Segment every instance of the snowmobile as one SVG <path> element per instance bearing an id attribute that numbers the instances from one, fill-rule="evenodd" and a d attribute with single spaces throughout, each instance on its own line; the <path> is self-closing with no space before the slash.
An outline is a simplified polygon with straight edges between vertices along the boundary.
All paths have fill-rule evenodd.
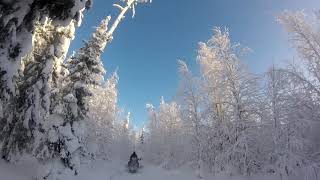
<path id="1" fill-rule="evenodd" d="M 136 173 L 139 168 L 140 168 L 139 161 L 141 159 L 136 158 L 132 158 L 128 163 L 128 169 L 130 173 Z"/>

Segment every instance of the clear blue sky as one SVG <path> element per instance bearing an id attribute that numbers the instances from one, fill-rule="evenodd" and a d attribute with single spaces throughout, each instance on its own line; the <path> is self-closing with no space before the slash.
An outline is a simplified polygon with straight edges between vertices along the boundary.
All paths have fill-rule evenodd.
<path id="1" fill-rule="evenodd" d="M 232 40 L 250 48 L 254 51 L 247 56 L 246 61 L 253 72 L 264 72 L 270 65 L 274 61 L 288 60 L 294 56 L 293 51 L 288 42 L 286 34 L 281 26 L 275 22 L 275 16 L 283 10 L 293 10 L 304 9 L 308 11 L 320 9 L 320 0 L 154 0 L 151 4 L 137 6 L 136 18 L 131 19 L 131 14 L 127 14 L 126 18 L 115 32 L 113 41 L 107 48 L 103 55 L 103 61 L 109 76 L 117 67 L 119 76 L 119 105 L 131 113 L 135 126 L 141 127 L 148 117 L 145 108 L 145 103 L 152 103 L 158 106 L 161 95 L 168 101 L 175 97 L 178 85 L 177 58 L 185 59 L 192 70 L 197 71 L 198 67 L 196 63 L 196 52 L 199 41 L 206 41 L 212 34 L 213 26 L 229 27 Z M 111 5 L 118 0 L 94 0 L 93 8 L 86 13 L 82 26 L 77 31 L 76 37 L 71 46 L 71 50 L 77 50 L 83 45 L 82 40 L 89 39 L 94 29 L 106 15 L 111 15 L 114 19 L 118 11 Z"/>

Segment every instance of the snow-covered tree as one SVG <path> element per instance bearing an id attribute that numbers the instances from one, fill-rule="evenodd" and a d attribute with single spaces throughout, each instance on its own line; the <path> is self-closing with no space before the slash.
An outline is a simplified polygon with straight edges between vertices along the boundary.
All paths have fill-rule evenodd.
<path id="1" fill-rule="evenodd" d="M 294 138 L 294 134 L 288 134 L 288 125 L 295 121 L 293 119 L 289 119 L 293 110 L 290 92 L 293 90 L 288 76 L 279 69 L 277 69 L 274 65 L 267 73 L 266 87 L 265 91 L 266 97 L 266 107 L 267 111 L 266 116 L 267 121 L 263 121 L 262 127 L 266 136 L 264 139 L 265 145 L 270 146 L 270 151 L 265 154 L 268 158 L 267 160 L 270 164 L 265 163 L 265 167 L 267 171 L 275 172 L 281 176 L 287 176 L 289 172 L 288 172 L 291 162 L 288 162 L 294 158 L 292 158 L 288 148 L 288 139 Z M 267 143 L 271 141 L 273 143 Z"/>
<path id="2" fill-rule="evenodd" d="M 99 86 L 92 89 L 93 95 L 89 102 L 89 109 L 90 109 L 86 124 L 88 131 L 86 139 L 86 145 L 88 150 L 94 157 L 103 158 L 110 158 L 111 152 L 111 147 L 116 137 L 115 130 L 116 122 L 118 113 L 117 100 L 118 93 L 117 89 L 118 77 L 117 73 L 115 73 L 101 86 Z"/>
<path id="3" fill-rule="evenodd" d="M 308 21 L 307 17 L 303 11 L 293 12 L 286 12 L 279 16 L 279 21 L 286 29 L 291 36 L 292 43 L 293 43 L 302 59 L 303 63 L 306 67 L 307 72 L 310 77 L 311 85 L 310 83 L 309 88 L 319 94 L 320 93 L 316 90 L 319 85 L 320 81 L 319 68 L 320 70 L 320 54 L 319 35 L 320 33 L 318 24 L 320 20 L 318 18 L 312 21 L 312 20 Z"/>
<path id="4" fill-rule="evenodd" d="M 319 18 L 311 19 L 309 20 L 303 11 L 293 12 L 286 12 L 279 16 L 279 21 L 286 29 L 291 36 L 292 43 L 296 48 L 302 60 L 291 64 L 286 68 L 279 68 L 279 72 L 284 76 L 289 87 L 289 91 L 286 91 L 286 95 L 287 117 L 286 121 L 281 121 L 284 140 L 283 155 L 282 155 L 279 163 L 282 168 L 281 174 L 287 176 L 296 173 L 298 168 L 299 169 L 303 167 L 313 169 L 318 166 L 319 146 L 319 132 L 320 123 L 319 120 L 320 77 L 319 79 L 320 64 L 319 27 L 316 22 L 319 22 Z"/>
<path id="5" fill-rule="evenodd" d="M 75 26 L 79 26 L 85 8 L 91 8 L 92 0 L 74 0 L 47 2 L 35 0 L 27 1 L 5 1 L 0 5 L 1 23 L 0 46 L 0 74 L 1 86 L 0 95 L 1 99 L 0 104 L 0 145 L 3 157 L 9 160 L 19 152 L 32 152 L 41 161 L 50 166 L 58 166 L 63 165 L 59 171 L 63 171 L 64 167 L 68 167 L 77 174 L 80 159 L 80 155 L 84 152 L 85 122 L 89 114 L 96 117 L 108 114 L 108 122 L 104 127 L 110 132 L 107 136 L 112 139 L 111 129 L 112 123 L 116 118 L 116 105 L 117 93 L 116 89 L 117 79 L 116 74 L 105 83 L 103 79 L 105 71 L 101 62 L 100 57 L 107 44 L 113 37 L 114 32 L 128 10 L 132 10 L 134 17 L 136 4 L 150 2 L 146 0 L 123 0 L 124 6 L 117 4 L 113 5 L 121 10 L 111 27 L 107 28 L 110 17 L 106 18 L 97 29 L 92 38 L 67 63 L 68 72 L 63 62 L 74 33 Z M 108 112 L 101 113 L 95 104 L 87 99 L 94 93 L 100 93 L 104 95 Z M 40 178 L 51 178 L 55 179 L 54 175 L 57 170 L 53 167 L 41 173 Z M 128 126 L 130 139 L 134 139 L 135 135 Z M 90 105 L 94 110 L 89 113 Z"/>
<path id="6" fill-rule="evenodd" d="M 67 63 L 67 67 L 69 71 L 65 84 L 60 90 L 59 105 L 59 109 L 51 114 L 48 118 L 48 122 L 45 128 L 44 135 L 41 139 L 36 151 L 36 156 L 46 162 L 54 161 L 57 159 L 61 159 L 64 166 L 69 168 L 77 174 L 80 163 L 80 157 L 85 149 L 84 142 L 85 132 L 85 119 L 87 119 L 89 103 L 88 97 L 92 96 L 91 88 L 102 84 L 105 71 L 102 63 L 100 57 L 106 44 L 110 40 L 106 34 L 107 26 L 110 18 L 106 17 L 93 35 L 91 40 L 72 57 Z M 46 176 L 53 176 L 54 172 L 49 172 Z"/>
<path id="7" fill-rule="evenodd" d="M 17 87 L 17 81 L 19 78 L 18 72 L 21 66 L 21 59 L 33 50 L 32 41 L 33 43 L 33 33 L 36 26 L 36 22 L 42 22 L 46 19 L 52 20 L 53 24 L 67 26 L 71 23 L 77 22 L 77 26 L 81 23 L 82 13 L 85 7 L 87 1 L 77 0 L 55 1 L 46 1 L 46 2 L 35 0 L 28 0 L 26 1 L 3 1 L 0 6 L 1 19 L 0 20 L 0 27 L 1 31 L 0 36 L 0 82 L 1 80 L 0 94 L 1 100 L 0 105 L 3 112 L 0 117 L 0 121 L 1 127 L 0 131 L 1 137 L 0 142 L 5 145 L 4 155 L 6 158 L 8 149 L 7 151 L 8 142 L 7 142 L 12 130 L 15 126 L 16 118 L 16 104 L 19 94 Z"/>
<path id="8" fill-rule="evenodd" d="M 164 158 L 164 164 L 163 164 L 166 168 L 170 168 L 179 166 L 184 160 L 181 156 L 183 155 L 182 150 L 183 136 L 181 128 L 182 128 L 182 124 L 180 116 L 180 109 L 176 102 L 166 103 L 162 97 L 161 102 L 159 108 L 158 116 L 160 119 L 162 133 L 164 134 L 164 145 L 163 145 L 165 149 Z"/>
<path id="9" fill-rule="evenodd" d="M 203 143 L 204 145 L 203 138 L 203 133 L 202 128 L 203 120 L 203 112 L 202 110 L 204 106 L 203 100 L 204 96 L 201 93 L 200 79 L 193 76 L 189 69 L 184 61 L 178 60 L 179 65 L 180 81 L 178 93 L 178 98 L 181 105 L 181 110 L 183 122 L 183 127 L 188 134 L 187 137 L 190 137 L 191 149 L 191 157 L 190 161 L 196 162 L 197 169 L 197 173 L 199 177 L 203 177 Z"/>
<path id="10" fill-rule="evenodd" d="M 147 109 L 149 114 L 150 121 L 148 127 L 148 133 L 146 136 L 146 155 L 147 159 L 155 163 L 160 164 L 165 168 L 169 169 L 176 167 L 180 165 L 184 162 L 184 153 L 182 152 L 183 148 L 182 124 L 180 116 L 180 109 L 176 102 L 166 103 L 162 96 L 158 110 L 156 112 L 152 105 L 147 105 Z"/>
<path id="11" fill-rule="evenodd" d="M 110 20 L 109 16 L 102 21 L 100 25 L 96 30 L 89 41 L 67 61 L 67 66 L 69 73 L 65 79 L 66 83 L 60 91 L 59 107 L 61 107 L 60 111 L 54 112 L 49 118 L 51 123 L 48 125 L 45 138 L 42 139 L 41 145 L 38 150 L 40 155 L 44 160 L 48 159 L 54 161 L 59 159 L 62 160 L 64 166 L 72 170 L 77 174 L 79 168 L 81 155 L 84 155 L 85 149 L 85 119 L 87 119 L 89 114 L 89 99 L 93 94 L 92 89 L 101 86 L 104 80 L 105 69 L 104 68 L 100 58 L 107 44 L 111 41 L 113 33 L 129 8 L 134 9 L 134 7 L 139 1 L 128 1 L 125 8 L 121 9 L 119 5 L 115 5 L 121 10 L 119 15 L 109 29 L 108 24 Z M 45 177 L 54 173 L 49 172 Z M 47 153 L 47 149 L 49 149 L 49 153 Z"/>
<path id="12" fill-rule="evenodd" d="M 206 43 L 201 43 L 198 52 L 198 62 L 200 66 L 200 77 L 193 76 L 184 62 L 179 60 L 179 70 L 181 77 L 178 98 L 179 116 L 181 123 L 179 128 L 173 125 L 167 127 L 174 114 L 170 110 L 172 106 L 162 100 L 158 110 L 148 103 L 147 108 L 149 116 L 149 122 L 145 138 L 148 160 L 157 164 L 166 163 L 166 158 L 173 152 L 170 145 L 171 136 L 176 147 L 179 138 L 170 135 L 173 126 L 176 134 L 183 134 L 184 151 L 182 159 L 196 165 L 200 178 L 202 169 L 209 167 L 213 173 L 223 173 L 248 175 L 260 172 L 275 173 L 283 178 L 287 178 L 303 171 L 310 177 L 310 172 L 315 173 L 315 178 L 319 169 L 319 93 L 320 81 L 318 76 L 320 69 L 319 42 L 319 28 L 316 23 L 309 22 L 303 12 L 286 12 L 279 17 L 279 21 L 284 25 L 292 37 L 292 42 L 297 49 L 303 61 L 297 64 L 293 63 L 284 68 L 273 67 L 263 76 L 259 77 L 249 72 L 242 59 L 248 48 L 242 48 L 239 44 L 231 42 L 228 30 L 214 29 L 214 34 Z"/>
<path id="13" fill-rule="evenodd" d="M 146 151 L 149 152 L 145 154 L 146 159 L 147 159 L 151 162 L 158 164 L 159 164 L 161 160 L 158 153 L 154 153 L 157 152 L 158 152 L 157 145 L 159 141 L 158 138 L 161 137 L 161 136 L 158 131 L 157 132 L 159 126 L 157 118 L 157 115 L 155 107 L 151 104 L 146 104 L 146 108 L 148 115 L 148 122 L 146 135 L 145 142 L 147 144 Z"/>
<path id="14" fill-rule="evenodd" d="M 224 121 L 224 129 L 228 131 L 220 134 L 223 136 L 227 135 L 228 140 L 222 143 L 228 143 L 215 160 L 218 164 L 220 160 L 225 161 L 223 169 L 227 168 L 232 172 L 247 174 L 255 168 L 256 163 L 253 157 L 247 157 L 252 155 L 254 142 L 250 134 L 253 130 L 249 128 L 256 123 L 260 119 L 259 114 L 259 109 L 260 91 L 256 77 L 250 73 L 240 60 L 241 56 L 247 51 L 247 48 L 242 48 L 239 44 L 231 42 L 228 31 L 215 28 L 214 34 L 207 43 L 200 43 L 199 55 L 198 57 L 202 70 L 202 75 L 205 81 L 204 89 L 209 96 L 211 102 L 208 103 L 213 111 L 211 116 L 212 121 Z M 213 123 L 220 126 L 220 123 Z"/>
<path id="15" fill-rule="evenodd" d="M 74 36 L 74 23 L 72 23 L 66 27 L 53 25 L 51 20 L 46 19 L 44 23 L 37 22 L 35 26 L 35 31 L 33 37 L 33 49 L 31 53 L 27 55 L 23 62 L 23 67 L 21 70 L 21 78 L 17 81 L 18 83 L 19 96 L 16 98 L 18 102 L 14 108 L 16 108 L 15 116 L 12 122 L 7 124 L 10 130 L 4 136 L 3 157 L 10 161 L 11 156 L 23 151 L 31 151 L 36 145 L 37 134 L 44 131 L 44 124 L 51 110 L 55 108 L 51 102 L 54 98 L 55 94 L 61 86 L 62 74 L 65 73 L 62 68 L 62 64 L 67 52 L 70 42 Z"/>
<path id="16" fill-rule="evenodd" d="M 1 78 L 2 84 L 1 91 L 2 97 L 6 97 L 11 94 L 11 95 L 15 95 L 15 75 L 16 77 L 20 64 L 22 56 L 23 57 L 32 50 L 32 33 L 34 29 L 36 21 L 47 17 L 51 20 L 58 24 L 66 26 L 74 19 L 80 23 L 80 20 L 87 1 L 77 0 L 72 0 L 48 2 L 44 2 L 36 0 L 28 0 L 26 1 L 3 1 L 0 6 L 1 18 L 1 36 L 0 40 L 1 46 Z"/>
<path id="17" fill-rule="evenodd" d="M 145 130 L 143 127 L 141 131 L 140 130 L 139 139 L 139 144 L 142 145 L 144 144 L 145 140 L 144 141 L 145 137 Z"/>
<path id="18" fill-rule="evenodd" d="M 115 129 L 114 140 L 112 150 L 112 154 L 113 158 L 117 158 L 123 160 L 127 160 L 129 155 L 134 151 L 136 150 L 136 143 L 135 145 L 136 139 L 136 134 L 132 126 L 131 114 L 129 111 L 125 116 L 121 113 L 118 118 L 115 125 Z"/>

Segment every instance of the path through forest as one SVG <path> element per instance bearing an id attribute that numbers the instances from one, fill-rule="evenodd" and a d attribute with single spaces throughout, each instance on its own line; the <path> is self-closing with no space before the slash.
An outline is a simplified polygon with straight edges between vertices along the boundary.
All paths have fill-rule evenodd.
<path id="1" fill-rule="evenodd" d="M 180 169 L 171 171 L 163 169 L 163 168 L 148 164 L 144 164 L 142 161 L 143 166 L 138 173 L 134 174 L 128 173 L 125 165 L 125 161 L 96 161 L 82 166 L 79 176 L 74 176 L 70 175 L 62 176 L 62 180 L 199 180 L 196 175 L 194 171 L 190 168 L 185 167 Z M 0 180 L 34 180 L 34 178 L 38 168 L 38 164 L 30 161 L 23 162 L 18 164 L 8 164 L 2 160 L 0 160 Z M 201 180 L 277 180 L 277 178 L 269 176 L 264 176 L 242 177 L 237 176 L 229 177 L 214 177 L 207 175 Z"/>

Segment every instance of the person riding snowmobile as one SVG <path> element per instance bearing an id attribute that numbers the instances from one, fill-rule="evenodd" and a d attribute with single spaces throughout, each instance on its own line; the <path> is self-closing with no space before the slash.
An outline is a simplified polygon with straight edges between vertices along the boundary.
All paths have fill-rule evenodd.
<path id="1" fill-rule="evenodd" d="M 138 161 L 140 160 L 135 152 L 133 152 L 130 157 L 130 159 L 128 163 L 128 168 L 130 173 L 134 173 L 138 170 L 139 166 L 139 162 Z"/>

